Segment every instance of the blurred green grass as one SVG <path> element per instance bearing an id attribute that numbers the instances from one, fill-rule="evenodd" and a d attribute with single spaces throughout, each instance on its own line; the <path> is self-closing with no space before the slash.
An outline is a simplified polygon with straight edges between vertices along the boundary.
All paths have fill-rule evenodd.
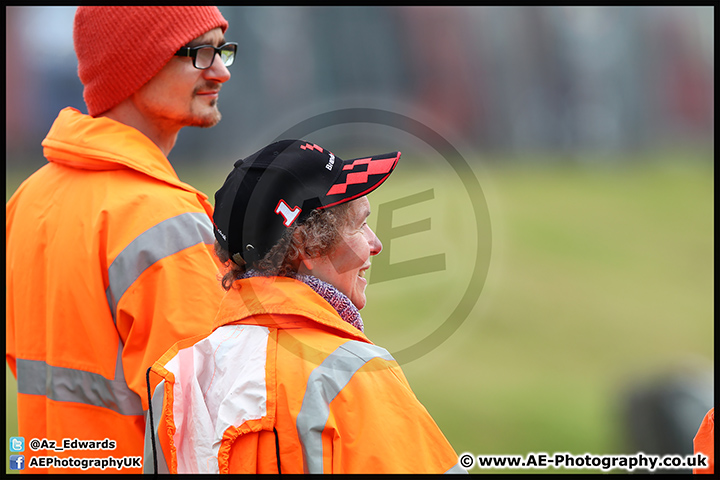
<path id="1" fill-rule="evenodd" d="M 519 163 L 497 158 L 474 168 L 487 200 L 492 228 L 492 255 L 484 291 L 468 318 L 446 342 L 402 367 L 419 400 L 426 406 L 458 453 L 526 455 L 531 452 L 594 454 L 628 453 L 618 403 L 627 385 L 675 369 L 689 360 L 712 366 L 714 352 L 713 299 L 713 156 L 681 152 L 648 161 L 644 158 L 618 158 L 607 164 L 562 165 L 526 159 Z M 466 285 L 475 260 L 469 253 L 477 240 L 461 215 L 453 216 L 453 206 L 466 209 L 470 200 L 454 179 L 420 171 L 397 174 L 383 188 L 369 197 L 374 208 L 370 223 L 374 228 L 379 207 L 393 195 L 403 195 L 434 188 L 435 201 L 393 213 L 394 226 L 432 216 L 432 231 L 383 243 L 392 253 L 393 262 L 440 252 L 446 254 L 447 270 L 381 283 L 369 282 L 367 307 L 362 313 L 370 339 L 394 352 L 427 337 L 455 304 Z M 179 177 L 211 196 L 224 179 L 227 171 L 178 166 Z M 17 433 L 15 381 L 6 367 L 6 437 Z M 7 170 L 7 199 L 28 173 Z M 494 470 L 498 473 L 521 473 L 517 470 Z M 591 470 L 571 470 L 575 473 L 596 473 Z M 526 472 L 552 473 L 552 469 Z"/>

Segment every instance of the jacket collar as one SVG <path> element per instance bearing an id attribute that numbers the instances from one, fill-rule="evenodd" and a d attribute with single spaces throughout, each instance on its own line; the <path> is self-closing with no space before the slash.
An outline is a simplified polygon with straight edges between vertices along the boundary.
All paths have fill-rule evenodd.
<path id="1" fill-rule="evenodd" d="M 71 107 L 65 107 L 59 114 L 43 142 L 44 154 L 48 161 L 73 168 L 98 171 L 109 170 L 131 169 L 195 193 L 207 200 L 206 195 L 180 180 L 171 164 L 159 148 L 146 136 L 136 129 L 106 117 L 91 117 Z"/>
<path id="2" fill-rule="evenodd" d="M 237 280 L 222 300 L 214 325 L 214 329 L 227 324 L 245 323 L 280 328 L 295 328 L 299 326 L 297 316 L 304 317 L 301 322 L 308 322 L 330 328 L 342 334 L 368 343 L 372 343 L 360 330 L 344 321 L 331 305 L 309 286 L 298 280 L 286 277 L 265 277 L 260 276 Z"/>

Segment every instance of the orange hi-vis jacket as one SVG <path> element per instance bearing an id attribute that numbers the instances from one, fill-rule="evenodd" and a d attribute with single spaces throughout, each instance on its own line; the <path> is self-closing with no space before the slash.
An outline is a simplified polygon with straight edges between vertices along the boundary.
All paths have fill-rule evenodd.
<path id="1" fill-rule="evenodd" d="M 93 118 L 69 107 L 61 111 L 42 144 L 48 163 L 26 180 L 6 204 L 6 360 L 17 380 L 19 433 L 29 446 L 31 439 L 47 440 L 37 452 L 26 447 L 24 472 L 106 473 L 111 472 L 141 473 L 147 401 L 146 370 L 178 340 L 212 331 L 212 322 L 224 293 L 218 281 L 218 264 L 213 254 L 212 209 L 205 195 L 180 180 L 166 157 L 153 142 L 137 130 L 107 118 Z M 80 450 L 72 440 L 114 442 L 115 448 L 103 450 Z M 102 463 L 69 464 L 67 458 L 120 459 L 103 469 Z M 37 460 L 41 455 L 64 459 L 68 468 Z"/>
<path id="2" fill-rule="evenodd" d="M 152 372 L 163 377 L 154 392 L 148 424 L 144 468 L 151 473 L 156 462 L 158 473 L 463 473 L 456 453 L 412 391 L 402 371 L 388 351 L 371 343 L 361 331 L 343 321 L 333 307 L 305 283 L 288 277 L 252 277 L 236 281 L 223 299 L 213 333 L 179 342 L 154 364 Z"/>
<path id="3" fill-rule="evenodd" d="M 707 455 L 707 467 L 693 469 L 694 474 L 714 474 L 714 406 L 706 414 L 702 421 L 697 433 L 693 440 L 694 446 L 694 453 Z"/>

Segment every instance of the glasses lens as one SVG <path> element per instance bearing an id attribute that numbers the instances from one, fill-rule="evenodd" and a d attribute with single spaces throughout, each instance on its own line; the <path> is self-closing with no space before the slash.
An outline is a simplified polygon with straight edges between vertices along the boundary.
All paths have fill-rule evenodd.
<path id="1" fill-rule="evenodd" d="M 234 61 L 236 50 L 236 45 L 224 45 L 221 50 L 221 58 L 225 66 L 231 66 Z"/>
<path id="2" fill-rule="evenodd" d="M 215 51 L 214 47 L 205 47 L 197 50 L 197 54 L 195 60 L 195 67 L 199 69 L 204 69 L 209 68 L 212 64 L 214 59 Z"/>

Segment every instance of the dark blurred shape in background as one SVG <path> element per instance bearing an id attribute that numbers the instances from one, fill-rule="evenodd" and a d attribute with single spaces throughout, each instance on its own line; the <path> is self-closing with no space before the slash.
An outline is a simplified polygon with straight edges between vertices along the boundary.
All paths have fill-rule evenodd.
<path id="1" fill-rule="evenodd" d="M 712 367 L 695 365 L 681 367 L 650 378 L 641 380 L 626 389 L 622 401 L 622 422 L 625 427 L 628 451 L 659 455 L 676 455 L 693 456 L 693 440 L 705 415 L 714 404 L 713 379 Z M 691 474 L 693 469 L 656 469 L 653 474 Z M 633 473 L 652 473 L 645 470 L 638 470 Z"/>

